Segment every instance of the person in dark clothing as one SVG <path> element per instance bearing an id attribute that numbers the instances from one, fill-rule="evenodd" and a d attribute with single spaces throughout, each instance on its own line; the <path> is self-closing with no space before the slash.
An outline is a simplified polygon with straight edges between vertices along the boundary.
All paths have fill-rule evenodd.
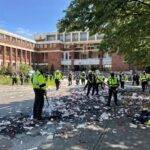
<path id="1" fill-rule="evenodd" d="M 18 84 L 17 83 L 17 75 L 18 74 L 14 73 L 12 75 L 12 85 Z"/>
<path id="2" fill-rule="evenodd" d="M 136 83 L 136 74 L 134 74 L 132 78 L 132 85 L 135 85 Z"/>
<path id="3" fill-rule="evenodd" d="M 22 86 L 24 82 L 24 77 L 22 73 L 20 75 L 20 80 Z"/>
<path id="4" fill-rule="evenodd" d="M 95 91 L 97 96 L 98 94 L 98 89 L 99 83 L 97 81 L 97 74 L 94 72 L 92 73 L 93 77 L 93 86 L 92 95 L 94 95 Z"/>
<path id="5" fill-rule="evenodd" d="M 119 83 L 118 78 L 114 76 L 114 73 L 111 73 L 111 75 L 108 80 L 107 82 L 109 87 L 109 95 L 108 99 L 107 106 L 110 106 L 112 95 L 114 96 L 114 101 L 116 105 L 118 105 L 117 94 L 117 89 L 119 85 Z"/>
<path id="6" fill-rule="evenodd" d="M 122 89 L 124 89 L 125 79 L 125 75 L 124 74 L 120 74 L 119 77 L 120 85 Z"/>
<path id="7" fill-rule="evenodd" d="M 79 85 L 80 81 L 80 77 L 79 74 L 76 74 L 75 78 L 76 82 L 76 85 Z"/>
<path id="8" fill-rule="evenodd" d="M 145 72 L 143 72 L 143 73 L 140 77 L 142 89 L 143 92 L 145 92 L 145 90 L 148 84 L 148 78 Z"/>
<path id="9" fill-rule="evenodd" d="M 94 77 L 92 73 L 92 71 L 89 71 L 87 79 L 87 96 L 89 96 L 90 92 L 93 87 Z"/>
<path id="10" fill-rule="evenodd" d="M 72 85 L 72 73 L 70 72 L 68 76 L 68 86 Z"/>
<path id="11" fill-rule="evenodd" d="M 136 79 L 135 77 L 136 84 L 138 87 L 140 82 L 139 81 L 140 78 L 138 74 L 136 74 Z"/>

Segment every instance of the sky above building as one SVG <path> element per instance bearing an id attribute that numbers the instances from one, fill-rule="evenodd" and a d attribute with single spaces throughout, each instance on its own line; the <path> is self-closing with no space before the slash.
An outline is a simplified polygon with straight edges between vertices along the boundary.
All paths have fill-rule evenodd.
<path id="1" fill-rule="evenodd" d="M 69 4 L 70 0 L 0 0 L 0 28 L 9 31 L 23 35 L 27 37 L 32 37 L 33 34 L 46 32 L 50 32 L 57 31 L 57 29 L 56 25 L 59 19 L 60 19 L 65 15 L 62 10 L 65 10 Z"/>

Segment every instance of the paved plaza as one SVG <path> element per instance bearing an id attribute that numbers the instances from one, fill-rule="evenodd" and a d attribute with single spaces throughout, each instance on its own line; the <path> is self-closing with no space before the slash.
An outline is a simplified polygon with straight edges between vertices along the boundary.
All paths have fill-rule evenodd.
<path id="1" fill-rule="evenodd" d="M 132 103 L 130 107 L 125 105 L 126 99 L 130 97 L 134 102 L 134 98 L 130 91 L 135 89 L 128 89 L 128 92 L 119 93 L 119 100 L 120 106 L 118 107 L 113 106 L 113 101 L 112 104 L 112 110 L 105 109 L 106 100 L 106 96 L 102 94 L 98 96 L 94 96 L 86 97 L 82 86 L 75 86 L 75 85 L 68 87 L 66 81 L 63 81 L 60 90 L 56 92 L 55 88 L 51 88 L 48 92 L 49 102 L 52 103 L 51 107 L 54 107 L 58 108 L 53 117 L 49 118 L 42 122 L 34 123 L 31 118 L 32 116 L 32 110 L 34 95 L 31 85 L 19 86 L 0 86 L 0 150 L 39 150 L 43 149 L 50 150 L 111 150 L 142 150 L 148 150 L 150 146 L 149 140 L 150 134 L 150 128 L 144 125 L 138 124 L 133 123 L 133 119 L 131 113 L 129 113 L 132 109 L 133 113 L 138 113 L 137 105 L 136 109 Z M 149 95 L 139 92 L 141 97 L 147 101 L 149 100 Z M 139 87 L 136 87 L 137 91 L 141 91 Z M 59 115 L 59 111 L 64 112 Z M 139 99 L 136 99 L 137 103 L 138 103 Z"/>

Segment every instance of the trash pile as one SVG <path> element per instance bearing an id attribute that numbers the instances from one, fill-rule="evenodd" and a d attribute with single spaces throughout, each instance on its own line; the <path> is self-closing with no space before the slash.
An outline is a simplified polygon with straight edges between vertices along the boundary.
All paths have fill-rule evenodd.
<path id="1" fill-rule="evenodd" d="M 27 115 L 21 114 L 19 116 L 15 116 L 7 118 L 0 118 L 0 135 L 6 135 L 13 138 L 17 134 L 25 133 L 30 136 L 37 135 L 38 134 L 43 136 L 46 135 L 48 139 L 52 139 L 56 137 L 68 138 L 73 136 L 79 129 L 86 128 L 90 128 L 94 124 L 96 129 L 98 129 L 99 124 L 104 125 L 108 120 L 118 119 L 123 117 L 127 117 L 131 119 L 132 125 L 140 123 L 147 125 L 149 125 L 150 119 L 150 96 L 140 95 L 136 93 L 130 93 L 124 92 L 118 96 L 120 106 L 112 106 L 112 110 L 105 107 L 106 101 L 103 95 L 101 96 L 95 96 L 89 97 L 85 96 L 85 94 L 82 89 L 75 89 L 71 91 L 71 95 L 58 98 L 59 97 L 54 97 L 49 100 L 50 105 L 49 107 L 45 101 L 44 111 L 45 121 L 39 123 L 35 122 L 31 119 L 31 115 Z M 148 108 L 148 110 L 144 110 L 144 108 Z M 113 104 L 113 99 L 112 102 Z"/>
<path id="2" fill-rule="evenodd" d="M 124 96 L 125 101 L 124 99 L 123 104 L 126 111 L 127 116 L 131 118 L 132 118 L 132 122 L 135 124 L 144 124 L 150 126 L 150 96 L 142 95 L 140 95 L 136 93 L 131 93 L 133 94 L 129 96 L 129 95 Z"/>

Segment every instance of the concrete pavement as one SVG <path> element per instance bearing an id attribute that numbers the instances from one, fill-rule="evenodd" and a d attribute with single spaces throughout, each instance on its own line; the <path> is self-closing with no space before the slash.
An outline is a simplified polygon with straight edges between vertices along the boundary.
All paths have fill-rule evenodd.
<path id="1" fill-rule="evenodd" d="M 114 108 L 108 112 L 104 108 L 105 100 L 101 97 L 97 97 L 91 98 L 87 100 L 82 90 L 79 91 L 80 87 L 71 92 L 70 87 L 66 87 L 66 82 L 64 82 L 63 87 L 60 91 L 55 91 L 55 89 L 51 89 L 49 93 L 49 97 L 54 97 L 54 101 L 60 101 L 65 98 L 66 105 L 71 105 L 72 109 L 79 107 L 80 109 L 75 118 L 68 118 L 61 120 L 56 121 L 54 120 L 47 121 L 41 125 L 37 124 L 31 131 L 25 132 L 21 134 L 16 134 L 14 138 L 11 138 L 5 135 L 0 135 L 0 150 L 17 150 L 15 149 L 24 150 L 39 150 L 43 149 L 52 150 L 109 150 L 113 149 L 118 150 L 126 149 L 131 150 L 148 150 L 150 146 L 149 140 L 150 134 L 150 128 L 140 125 L 136 125 L 132 124 L 132 118 L 127 116 L 120 113 L 121 109 L 120 107 Z M 3 86 L 5 87 L 0 86 L 0 92 L 1 97 L 0 104 L 0 124 L 3 117 L 7 116 L 6 118 L 19 115 L 21 113 L 32 113 L 32 108 L 34 95 L 31 87 L 27 86 L 11 87 Z M 105 112 L 112 117 L 108 117 L 104 115 L 105 119 L 100 121 L 99 117 Z M 76 85 L 71 88 L 76 88 Z"/>

